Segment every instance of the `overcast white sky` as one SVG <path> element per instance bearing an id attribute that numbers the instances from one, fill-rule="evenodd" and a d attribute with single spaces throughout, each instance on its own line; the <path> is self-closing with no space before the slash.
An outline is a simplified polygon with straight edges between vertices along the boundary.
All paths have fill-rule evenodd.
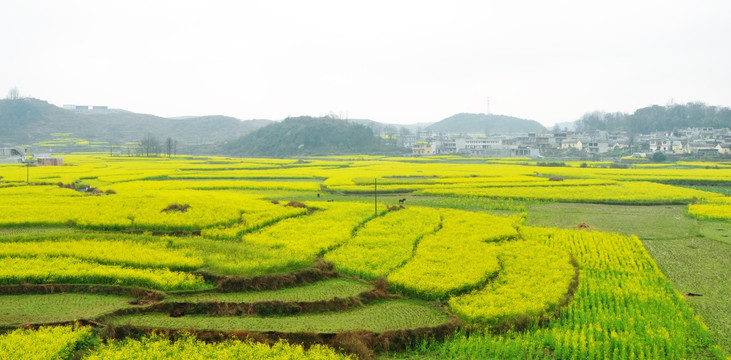
<path id="1" fill-rule="evenodd" d="M 0 98 L 12 87 L 18 87 L 21 94 L 46 100 L 53 104 L 101 105 L 163 116 L 223 114 L 243 119 L 263 118 L 279 120 L 288 116 L 333 114 L 393 123 L 433 122 L 460 112 L 485 113 L 489 96 L 491 113 L 534 119 L 548 126 L 557 122 L 577 120 L 584 113 L 596 110 L 631 112 L 640 107 L 675 102 L 702 101 L 712 105 L 731 106 L 731 1 L 646 1 L 638 0 L 590 1 L 280 1 L 67 1 L 1 0 L 0 5 L 0 32 L 3 36 L 0 58 Z"/>

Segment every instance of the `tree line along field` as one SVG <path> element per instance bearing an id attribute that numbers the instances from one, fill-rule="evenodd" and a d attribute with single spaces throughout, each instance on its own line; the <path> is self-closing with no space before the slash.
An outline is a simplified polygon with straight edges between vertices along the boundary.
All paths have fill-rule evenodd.
<path id="1" fill-rule="evenodd" d="M 604 163 L 567 163 L 554 167 L 524 159 L 461 158 L 452 156 L 425 158 L 397 158 L 373 156 L 323 157 L 296 159 L 248 159 L 213 157 L 181 157 L 169 159 L 111 157 L 100 154 L 67 155 L 64 167 L 28 167 L 0 164 L 0 351 L 11 358 L 61 359 L 202 358 L 543 358 L 547 359 L 726 358 L 731 352 L 728 308 L 731 207 L 727 189 L 731 186 L 731 163 L 638 164 L 628 168 L 612 168 Z"/>

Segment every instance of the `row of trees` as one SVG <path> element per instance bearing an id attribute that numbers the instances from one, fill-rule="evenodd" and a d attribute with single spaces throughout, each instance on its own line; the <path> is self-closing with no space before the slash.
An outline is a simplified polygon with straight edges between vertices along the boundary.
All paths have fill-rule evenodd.
<path id="1" fill-rule="evenodd" d="M 152 134 L 148 133 L 137 143 L 127 143 L 125 151 L 128 156 L 136 156 L 153 157 L 166 156 L 170 158 L 175 155 L 177 155 L 177 150 L 178 142 L 170 137 L 169 137 L 163 142 L 162 142 Z M 113 152 L 114 148 L 113 145 L 110 149 L 110 156 Z"/>

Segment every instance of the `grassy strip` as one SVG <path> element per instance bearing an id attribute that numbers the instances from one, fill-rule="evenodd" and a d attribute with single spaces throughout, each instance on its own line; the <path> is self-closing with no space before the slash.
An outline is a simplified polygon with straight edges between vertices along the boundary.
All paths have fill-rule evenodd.
<path id="1" fill-rule="evenodd" d="M 723 243 L 705 238 L 684 239 L 655 241 L 643 241 L 643 245 L 657 262 L 660 268 L 673 283 L 674 287 L 684 296 L 684 300 L 700 315 L 708 326 L 712 337 L 716 340 L 727 355 L 731 355 L 731 314 L 729 310 L 731 306 L 731 284 L 728 280 L 731 276 L 731 269 L 728 265 L 731 257 L 731 244 Z M 688 296 L 689 293 L 703 295 L 701 296 Z"/>
<path id="2" fill-rule="evenodd" d="M 719 221 L 703 220 L 701 224 L 699 231 L 700 232 L 699 236 L 711 239 L 731 245 L 731 222 L 723 221 Z M 731 256 L 729 253 L 728 256 Z"/>
<path id="3" fill-rule="evenodd" d="M 679 185 L 681 186 L 703 191 L 714 192 L 722 194 L 727 196 L 731 196 L 731 186 L 727 183 L 716 185 Z"/>
<path id="4" fill-rule="evenodd" d="M 529 206 L 526 225 L 566 228 L 573 228 L 582 223 L 586 224 L 593 230 L 618 233 L 629 236 L 634 234 L 642 239 L 668 239 L 681 237 L 692 236 L 696 233 L 697 221 L 685 215 L 687 206 L 674 206 L 670 205 L 656 206 L 602 205 L 594 204 L 557 203 L 550 204 L 534 204 Z"/>
<path id="5" fill-rule="evenodd" d="M 43 295 L 36 294 L 6 295 L 0 296 L 0 326 L 7 327 L 19 327 L 25 324 L 43 324 L 68 322 L 77 320 L 94 318 L 106 313 L 122 308 L 130 308 L 129 302 L 134 298 L 121 296 L 90 294 L 59 293 Z"/>
<path id="6" fill-rule="evenodd" d="M 198 302 L 211 301 L 235 303 L 249 303 L 265 301 L 300 302 L 308 302 L 326 300 L 337 297 L 344 298 L 357 295 L 364 291 L 370 290 L 372 286 L 359 281 L 343 278 L 334 278 L 326 280 L 304 285 L 274 290 L 239 292 L 217 293 L 211 292 L 195 294 L 183 294 L 170 296 L 165 300 L 175 302 Z"/>
<path id="7" fill-rule="evenodd" d="M 105 295 L 113 295 L 131 297 L 139 299 L 139 302 L 153 302 L 158 301 L 164 298 L 165 294 L 161 292 L 137 287 L 128 287 L 112 285 L 95 285 L 73 284 L 19 284 L 17 285 L 0 285 L 0 294 L 10 295 L 29 294 L 43 294 L 66 293 L 83 293 Z"/>
<path id="8" fill-rule="evenodd" d="M 79 231 L 75 229 L 67 227 L 60 227 L 54 226 L 50 227 L 32 226 L 34 227 L 20 226 L 4 226 L 0 230 L 0 237 L 12 236 L 25 235 L 31 235 L 35 236 L 39 235 L 60 234 L 72 234 Z"/>
<path id="9" fill-rule="evenodd" d="M 438 326 L 445 323 L 449 318 L 443 311 L 430 307 L 427 303 L 403 300 L 392 300 L 375 303 L 369 306 L 336 313 L 315 313 L 281 317 L 257 317 L 241 316 L 231 317 L 195 315 L 179 317 L 171 317 L 166 314 L 158 313 L 127 315 L 109 319 L 113 325 L 128 325 L 140 327 L 234 331 L 242 329 L 254 332 L 302 332 L 335 333 L 359 330 L 378 332 L 403 329 L 412 329 Z"/>

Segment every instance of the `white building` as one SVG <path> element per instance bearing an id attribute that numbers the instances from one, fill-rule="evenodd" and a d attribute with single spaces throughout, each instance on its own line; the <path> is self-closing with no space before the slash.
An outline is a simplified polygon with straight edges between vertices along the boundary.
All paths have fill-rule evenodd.
<path id="1" fill-rule="evenodd" d="M 575 149 L 580 151 L 583 150 L 583 144 L 580 139 L 575 139 L 571 138 L 573 139 L 566 139 L 562 140 L 561 145 L 561 149 L 567 150 L 571 149 Z"/>

